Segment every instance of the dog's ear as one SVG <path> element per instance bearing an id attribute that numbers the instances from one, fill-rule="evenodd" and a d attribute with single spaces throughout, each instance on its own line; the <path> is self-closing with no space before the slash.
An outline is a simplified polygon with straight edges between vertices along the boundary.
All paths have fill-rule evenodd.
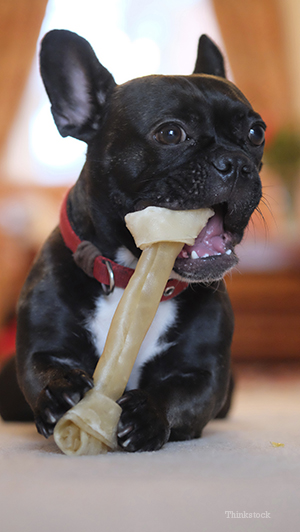
<path id="1" fill-rule="evenodd" d="M 224 63 L 223 57 L 218 47 L 212 42 L 210 38 L 205 35 L 202 35 L 199 40 L 197 57 L 195 66 L 193 74 L 198 74 L 202 73 L 226 78 Z"/>
<path id="2" fill-rule="evenodd" d="M 49 98 L 52 105 L 51 109 L 57 128 L 63 137 L 70 136 L 88 142 L 92 139 L 98 130 L 103 113 L 111 93 L 116 84 L 111 74 L 101 65 L 89 43 L 75 33 L 64 30 L 52 30 L 43 38 L 40 55 L 40 66 L 42 78 Z"/>

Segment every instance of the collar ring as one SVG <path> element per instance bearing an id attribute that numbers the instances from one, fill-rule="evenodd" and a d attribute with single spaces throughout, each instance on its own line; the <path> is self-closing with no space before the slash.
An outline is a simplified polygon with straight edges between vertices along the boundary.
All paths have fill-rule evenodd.
<path id="1" fill-rule="evenodd" d="M 115 286 L 115 279 L 113 270 L 111 265 L 109 261 L 103 260 L 103 262 L 105 265 L 106 266 L 109 278 L 109 286 L 103 283 L 101 283 L 102 289 L 105 295 L 107 296 L 111 294 L 114 290 Z"/>

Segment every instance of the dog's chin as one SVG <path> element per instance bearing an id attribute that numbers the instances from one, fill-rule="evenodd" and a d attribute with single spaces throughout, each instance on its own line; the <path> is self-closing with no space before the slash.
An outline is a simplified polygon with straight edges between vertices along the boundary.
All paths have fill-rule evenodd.
<path id="1" fill-rule="evenodd" d="M 219 255 L 215 255 L 204 258 L 199 258 L 195 259 L 189 258 L 177 258 L 174 265 L 172 277 L 191 283 L 208 283 L 222 279 L 226 272 L 232 269 L 238 262 L 238 258 L 234 251 L 230 250 L 231 251 L 230 255 L 225 253 Z"/>

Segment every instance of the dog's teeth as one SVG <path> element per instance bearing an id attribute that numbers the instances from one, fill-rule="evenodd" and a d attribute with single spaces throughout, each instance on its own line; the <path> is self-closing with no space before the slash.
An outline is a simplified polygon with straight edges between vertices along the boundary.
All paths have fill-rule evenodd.
<path id="1" fill-rule="evenodd" d="M 231 255 L 232 251 L 231 249 L 228 249 L 226 252 L 227 255 Z"/>
<path id="2" fill-rule="evenodd" d="M 198 259 L 199 257 L 196 251 L 194 249 L 191 254 L 191 258 L 194 259 Z"/>
<path id="3" fill-rule="evenodd" d="M 202 258 L 206 258 L 209 257 L 209 254 L 207 253 L 203 255 Z"/>

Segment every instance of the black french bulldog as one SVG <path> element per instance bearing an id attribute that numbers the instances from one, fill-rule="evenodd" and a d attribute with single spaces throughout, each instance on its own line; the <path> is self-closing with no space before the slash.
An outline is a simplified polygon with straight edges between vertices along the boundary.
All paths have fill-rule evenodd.
<path id="1" fill-rule="evenodd" d="M 92 375 L 103 348 L 111 318 L 123 291 L 123 285 L 118 279 L 120 271 L 129 275 L 141 254 L 123 221 L 126 214 L 151 205 L 181 210 L 211 207 L 215 213 L 192 246 L 185 246 L 176 260 L 172 277 L 153 323 L 141 348 L 126 391 L 119 401 L 122 411 L 117 433 L 120 447 L 128 451 L 147 451 L 159 449 L 167 440 L 184 440 L 200 437 L 203 428 L 212 418 L 225 416 L 229 408 L 232 388 L 230 354 L 234 320 L 230 303 L 222 277 L 238 261 L 234 249 L 241 240 L 250 217 L 261 199 L 261 182 L 259 176 L 263 151 L 265 124 L 236 86 L 226 79 L 222 54 L 205 34 L 200 38 L 195 71 L 191 76 L 146 76 L 118 86 L 111 75 L 98 61 L 88 42 L 74 33 L 55 29 L 44 37 L 41 49 L 41 74 L 51 103 L 54 120 L 62 136 L 72 136 L 86 142 L 88 146 L 86 162 L 79 178 L 67 197 L 60 227 L 56 228 L 47 240 L 26 281 L 18 305 L 17 370 L 20 387 L 33 412 L 38 431 L 46 437 L 51 434 L 58 419 L 93 386 Z M 102 274 L 98 278 L 95 272 L 96 261 Z"/>

